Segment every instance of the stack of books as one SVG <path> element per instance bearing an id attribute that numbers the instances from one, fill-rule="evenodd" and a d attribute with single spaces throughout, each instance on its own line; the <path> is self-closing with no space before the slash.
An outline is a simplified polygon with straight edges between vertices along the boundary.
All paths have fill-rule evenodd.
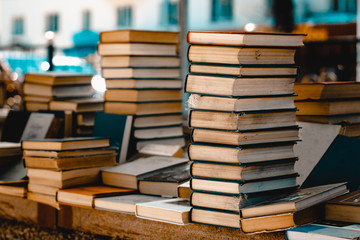
<path id="1" fill-rule="evenodd" d="M 319 83 L 296 83 L 294 87 L 294 91 L 297 95 L 295 98 L 295 105 L 299 110 L 297 113 L 297 120 L 299 121 L 329 124 L 341 124 L 342 128 L 339 134 L 351 137 L 360 137 L 360 82 L 321 82 Z"/>
<path id="2" fill-rule="evenodd" d="M 104 100 L 101 98 L 96 98 L 92 97 L 94 92 L 91 83 L 93 76 L 89 75 L 65 72 L 46 72 L 44 73 L 29 73 L 25 74 L 24 83 L 24 105 L 26 110 L 31 111 L 47 110 L 56 111 L 70 111 L 74 112 L 78 124 L 74 131 L 79 135 L 92 135 L 93 120 L 91 123 L 91 116 L 95 117 L 95 112 L 104 110 Z"/>
<path id="3" fill-rule="evenodd" d="M 242 208 L 272 197 L 280 192 L 296 188 L 296 181 L 297 173 L 293 170 L 296 159 L 293 149 L 294 144 L 299 140 L 296 122 L 296 110 L 294 104 L 293 88 L 297 73 L 297 68 L 294 64 L 294 56 L 296 48 L 303 45 L 302 41 L 303 35 L 282 34 L 242 33 L 189 32 L 187 38 L 189 45 L 188 58 L 191 63 L 190 72 L 186 80 L 185 91 L 191 94 L 188 101 L 189 111 L 189 125 L 192 129 L 192 142 L 189 148 L 189 157 L 192 162 L 190 169 L 192 177 L 190 181 L 192 192 L 190 199 L 194 213 L 199 210 L 225 213 L 238 215 Z M 208 218 L 193 214 L 192 221 L 207 224 L 212 224 Z M 240 227 L 231 225 L 224 221 L 218 225 L 232 227 Z"/>
<path id="4" fill-rule="evenodd" d="M 55 139 L 33 140 L 26 140 L 22 141 L 23 157 L 24 163 L 27 170 L 27 175 L 29 180 L 28 189 L 28 199 L 44 203 L 59 209 L 59 204 L 56 198 L 56 194 L 59 189 L 68 188 L 86 184 L 90 184 L 99 183 L 99 175 L 101 167 L 116 165 L 116 150 L 109 147 L 109 139 L 105 138 L 87 137 L 89 138 L 73 138 Z"/>
<path id="5" fill-rule="evenodd" d="M 133 125 L 136 130 L 135 139 L 142 143 L 137 145 L 139 149 L 149 143 L 154 143 L 185 146 L 182 125 L 182 98 L 181 94 L 182 82 L 180 79 L 180 61 L 178 55 L 179 34 L 175 32 L 149 31 L 125 30 L 115 30 L 117 31 L 102 32 L 100 38 L 100 43 L 98 46 L 98 53 L 102 57 L 101 64 L 102 76 L 106 79 L 105 106 L 105 113 L 115 114 L 134 115 L 134 121 Z"/>

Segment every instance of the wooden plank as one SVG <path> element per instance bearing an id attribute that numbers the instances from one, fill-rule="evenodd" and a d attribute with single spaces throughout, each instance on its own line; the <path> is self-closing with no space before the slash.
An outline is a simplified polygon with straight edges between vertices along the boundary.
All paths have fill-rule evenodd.
<path id="1" fill-rule="evenodd" d="M 285 235 L 284 232 L 265 233 L 257 234 L 247 235 L 236 229 L 231 229 L 227 228 L 202 225 L 198 224 L 178 225 L 149 220 L 138 218 L 134 215 L 100 210 L 83 208 L 68 206 L 61 206 L 58 217 L 58 226 L 60 227 L 88 232 L 96 234 L 127 239 L 205 239 L 209 238 L 214 239 L 249 239 L 256 240 L 285 239 Z"/>

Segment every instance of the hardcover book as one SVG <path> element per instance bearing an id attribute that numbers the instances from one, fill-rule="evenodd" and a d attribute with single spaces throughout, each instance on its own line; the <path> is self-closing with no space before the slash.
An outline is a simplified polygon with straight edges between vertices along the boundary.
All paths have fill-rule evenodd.
<path id="1" fill-rule="evenodd" d="M 175 44 L 179 43 L 179 32 L 161 31 L 152 31 L 132 30 L 124 29 L 126 30 L 121 30 L 107 31 L 101 32 L 100 37 L 100 42 L 138 42 L 142 43 L 146 42 L 153 43 L 164 43 Z"/>
<path id="2" fill-rule="evenodd" d="M 105 112 L 108 113 L 118 114 L 135 115 L 146 115 L 159 114 L 174 113 L 178 113 L 182 112 L 182 101 L 173 101 L 171 102 L 143 102 L 139 103 L 119 102 L 105 102 Z"/>
<path id="3" fill-rule="evenodd" d="M 139 78 L 139 79 L 143 78 L 147 79 L 148 78 L 155 78 L 153 79 L 162 78 L 175 78 L 175 79 L 180 77 L 180 70 L 178 67 L 172 68 L 168 67 L 168 68 L 163 67 L 161 68 L 102 68 L 101 72 L 103 77 L 107 79 L 114 79 L 125 78 L 123 79 L 132 78 Z"/>
<path id="4" fill-rule="evenodd" d="M 98 44 L 98 51 L 99 55 L 104 56 L 130 55 L 139 56 L 177 56 L 176 44 L 163 44 L 141 43 L 103 43 Z"/>
<path id="5" fill-rule="evenodd" d="M 326 220 L 337 221 L 357 223 L 360 223 L 360 190 L 356 190 L 354 191 L 344 195 L 328 201 L 325 205 L 325 218 Z"/>
<path id="6" fill-rule="evenodd" d="M 93 77 L 93 75 L 82 74 L 66 72 L 45 72 L 43 73 L 26 73 L 24 77 L 24 82 L 27 83 L 32 83 L 44 85 L 72 85 L 87 84 L 91 84 L 91 81 Z"/>
<path id="7" fill-rule="evenodd" d="M 179 67 L 180 65 L 180 58 L 178 57 L 155 56 L 154 56 L 105 56 L 101 58 L 101 64 L 100 62 L 101 67 L 106 68 L 120 68 L 125 67 L 123 68 L 134 67 Z"/>
<path id="8" fill-rule="evenodd" d="M 134 102 L 157 101 L 168 101 L 181 100 L 181 91 L 179 90 L 142 90 L 120 89 L 110 89 L 105 92 L 105 101 L 111 101 Z"/>
<path id="9" fill-rule="evenodd" d="M 180 89 L 182 88 L 182 82 L 181 80 L 173 79 L 107 79 L 105 80 L 107 89 L 123 89 L 121 88 L 128 89 Z"/>
<path id="10" fill-rule="evenodd" d="M 142 158 L 129 162 L 112 167 L 103 168 L 101 172 L 102 180 L 105 185 L 128 188 L 133 189 L 138 189 L 138 181 L 147 177 L 152 176 L 166 169 L 167 168 L 186 163 L 188 160 L 184 158 L 179 158 L 159 156 L 151 156 L 153 157 Z"/>

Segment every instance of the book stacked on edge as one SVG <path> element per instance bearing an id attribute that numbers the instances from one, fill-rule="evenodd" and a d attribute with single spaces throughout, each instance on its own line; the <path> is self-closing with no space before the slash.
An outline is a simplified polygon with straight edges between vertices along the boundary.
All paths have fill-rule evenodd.
<path id="1" fill-rule="evenodd" d="M 299 110 L 297 113 L 297 120 L 299 121 L 320 123 L 329 124 L 339 124 L 343 125 L 339 134 L 351 137 L 360 137 L 360 82 L 347 82 L 330 82 L 308 83 L 296 83 L 294 87 L 294 91 L 297 95 L 295 98 L 295 105 Z"/>
<path id="2" fill-rule="evenodd" d="M 89 138 L 73 138 L 55 139 L 33 140 L 26 140 L 22 141 L 23 156 L 24 164 L 27 169 L 27 175 L 29 180 L 28 189 L 28 199 L 44 203 L 59 209 L 59 204 L 56 198 L 57 191 L 60 189 L 73 187 L 88 184 L 99 183 L 99 175 L 101 167 L 116 165 L 116 154 L 115 150 L 109 147 L 109 139 L 105 138 L 87 137 Z"/>
<path id="3" fill-rule="evenodd" d="M 187 38 L 189 45 L 188 58 L 191 64 L 190 71 L 185 84 L 185 91 L 191 94 L 188 101 L 189 109 L 189 125 L 192 129 L 192 142 L 189 147 L 189 157 L 192 162 L 190 169 L 192 177 L 190 181 L 190 185 L 192 192 L 190 199 L 193 208 L 192 221 L 205 224 L 214 224 L 194 213 L 204 210 L 216 213 L 225 213 L 230 217 L 239 216 L 239 212 L 242 208 L 272 197 L 277 194 L 297 187 L 296 180 L 297 174 L 294 170 L 294 164 L 297 159 L 292 148 L 298 139 L 298 128 L 296 124 L 296 110 L 294 104 L 293 88 L 297 73 L 297 68 L 294 64 L 294 55 L 297 47 L 302 46 L 303 35 L 283 34 L 243 33 L 189 32 Z M 225 221 L 217 225 L 239 228 L 239 224 L 230 225 Z"/>
<path id="4" fill-rule="evenodd" d="M 77 126 L 76 131 L 77 135 L 87 136 L 92 135 L 93 122 L 91 122 L 91 115 L 93 119 L 96 111 L 103 111 L 104 107 L 104 100 L 101 98 L 96 98 L 92 97 L 93 93 L 93 89 L 91 83 L 93 76 L 84 74 L 65 72 L 46 72 L 44 73 L 29 73 L 25 74 L 24 83 L 24 100 L 26 110 L 31 111 L 45 110 L 60 111 L 70 111 L 74 112 L 77 118 Z"/>
<path id="5" fill-rule="evenodd" d="M 185 146 L 182 127 L 182 109 L 181 94 L 182 82 L 180 79 L 180 62 L 177 51 L 179 40 L 179 34 L 175 32 L 151 31 L 125 30 L 101 32 L 100 41 L 98 48 L 98 53 L 102 57 L 101 62 L 102 76 L 105 78 L 107 90 L 105 93 L 105 112 L 113 114 L 134 115 L 134 127 L 136 130 L 134 136 L 137 141 L 137 148 L 139 149 L 150 143 L 154 143 Z"/>

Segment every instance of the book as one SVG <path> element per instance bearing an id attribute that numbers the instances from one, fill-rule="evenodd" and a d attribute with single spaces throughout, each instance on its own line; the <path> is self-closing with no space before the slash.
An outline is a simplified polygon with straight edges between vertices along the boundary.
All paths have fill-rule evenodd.
<path id="1" fill-rule="evenodd" d="M 163 44 L 141 43 L 98 43 L 98 52 L 100 56 L 112 56 L 123 55 L 144 56 L 177 56 L 176 44 Z"/>
<path id="2" fill-rule="evenodd" d="M 189 31 L 187 35 L 187 40 L 189 44 L 201 44 L 220 45 L 243 46 L 264 46 L 295 47 L 299 47 L 303 46 L 303 40 L 304 34 L 275 33 L 261 32 L 209 32 L 193 31 Z"/>
<path id="3" fill-rule="evenodd" d="M 296 118 L 298 122 L 311 122 L 315 123 L 334 124 L 351 123 L 359 123 L 360 121 L 360 114 L 347 114 L 343 115 L 327 115 L 323 116 L 315 115 L 297 115 Z"/>
<path id="4" fill-rule="evenodd" d="M 234 64 L 238 65 L 245 64 L 293 64 L 295 63 L 294 58 L 296 49 L 277 48 L 268 48 L 246 47 L 215 46 L 197 45 L 190 45 L 188 52 L 188 59 L 190 63 L 194 62 L 226 64 Z"/>
<path id="5" fill-rule="evenodd" d="M 190 169 L 191 176 L 201 178 L 209 178 L 214 179 L 247 181 L 288 175 L 295 174 L 294 167 L 294 161 L 292 160 L 287 161 L 289 162 L 271 163 L 247 166 L 229 165 L 224 165 L 213 163 L 204 163 L 192 162 Z"/>
<path id="6" fill-rule="evenodd" d="M 139 129 L 135 129 L 134 132 L 134 136 L 136 139 L 140 139 L 144 140 L 149 139 L 154 139 L 174 137 L 180 137 L 184 135 L 183 133 L 183 129 L 182 125 L 179 125 L 175 126 L 164 126 L 149 128 Z"/>
<path id="7" fill-rule="evenodd" d="M 223 130 L 231 130 L 238 131 L 255 130 L 276 128 L 283 127 L 287 127 L 296 126 L 295 118 L 296 119 L 294 110 L 290 111 L 266 112 L 244 112 L 240 113 L 228 112 L 221 112 L 197 110 L 191 110 L 189 113 L 189 128 L 203 128 Z"/>
<path id="8" fill-rule="evenodd" d="M 228 195 L 216 193 L 192 192 L 190 199 L 191 206 L 201 208 L 212 209 L 215 211 L 227 211 L 239 213 L 242 208 L 249 206 L 268 199 L 276 195 L 279 191 L 268 192 L 261 194 L 246 194 Z"/>
<path id="9" fill-rule="evenodd" d="M 193 207 L 191 210 L 190 215 L 191 222 L 196 223 L 225 227 L 240 229 L 240 215 L 237 213 L 222 211 L 219 210 L 215 211 L 212 209 L 205 209 Z"/>
<path id="10" fill-rule="evenodd" d="M 166 156 L 177 157 L 181 157 L 185 154 L 184 153 L 182 146 L 178 145 L 174 145 L 156 144 L 148 144 L 138 150 L 140 155 L 155 155 Z"/>
<path id="11" fill-rule="evenodd" d="M 179 90 L 141 90 L 121 89 L 110 89 L 105 92 L 105 101 L 111 101 L 134 102 L 138 102 L 153 101 L 151 102 L 160 101 L 166 101 L 181 100 L 181 91 Z"/>
<path id="12" fill-rule="evenodd" d="M 76 122 L 78 126 L 94 126 L 95 119 L 96 113 L 97 112 L 84 112 L 82 113 L 77 113 L 76 116 Z"/>
<path id="13" fill-rule="evenodd" d="M 93 208 L 94 204 L 94 199 L 98 197 L 104 197 L 109 196 L 120 195 L 131 194 L 135 192 L 134 190 L 122 188 L 111 187 L 107 186 L 95 185 L 88 186 L 83 186 L 66 189 L 62 189 L 58 190 L 57 195 L 57 201 L 61 204 L 73 205 L 78 206 Z"/>
<path id="14" fill-rule="evenodd" d="M 37 202 L 47 205 L 48 205 L 58 210 L 60 210 L 60 204 L 57 202 L 55 197 L 54 196 L 38 193 L 32 192 L 28 192 L 27 195 L 27 199 Z"/>
<path id="15" fill-rule="evenodd" d="M 48 134 L 49 133 L 50 133 L 52 127 L 57 127 L 52 125 L 55 121 L 55 114 L 48 113 L 44 113 L 32 112 L 27 122 L 24 130 L 21 137 L 21 140 L 36 139 L 42 139 L 47 138 Z"/>
<path id="16" fill-rule="evenodd" d="M 186 142 L 184 136 L 178 137 L 174 136 L 176 137 L 171 137 L 152 139 L 146 139 L 138 140 L 136 143 L 136 149 L 139 150 L 146 146 L 150 144 L 156 144 L 167 145 L 171 146 L 176 145 L 183 147 L 187 146 L 186 145 Z"/>
<path id="17" fill-rule="evenodd" d="M 219 144 L 232 145 L 239 146 L 259 144 L 269 143 L 290 142 L 294 142 L 300 140 L 298 136 L 298 129 L 284 129 L 265 131 L 242 132 L 232 131 L 225 131 L 205 129 L 196 128 L 192 130 L 191 139 L 192 137 L 192 141 L 197 142 Z"/>
<path id="18" fill-rule="evenodd" d="M 293 144 L 281 145 L 264 146 L 253 148 L 236 147 L 216 145 L 208 145 L 196 143 L 193 143 L 189 145 L 188 151 L 189 159 L 193 161 L 201 161 L 222 163 L 239 164 L 247 164 L 259 162 L 264 162 L 277 160 L 284 159 L 292 159 L 296 158 L 294 150 Z"/>
<path id="19" fill-rule="evenodd" d="M 100 98 L 77 98 L 79 99 L 58 100 L 56 100 L 50 101 L 49 105 L 49 109 L 52 110 L 64 110 L 64 111 L 68 110 L 76 112 L 90 112 L 103 111 L 104 109 L 104 100 Z"/>
<path id="20" fill-rule="evenodd" d="M 92 168 L 88 168 L 69 170 L 61 171 L 57 171 L 45 169 L 41 169 L 29 168 L 27 170 L 27 174 L 29 178 L 29 184 L 35 184 L 48 186 L 55 187 L 60 188 L 58 189 L 88 184 L 95 184 L 99 182 L 100 167 L 94 167 Z"/>
<path id="21" fill-rule="evenodd" d="M 105 102 L 105 112 L 108 113 L 116 114 L 135 115 L 146 115 L 157 114 L 174 113 L 178 113 L 182 112 L 182 105 L 181 101 L 174 101 L 170 102 L 149 102 L 139 103 L 117 102 Z"/>
<path id="22" fill-rule="evenodd" d="M 24 103 L 25 107 L 26 110 L 30 112 L 38 111 L 43 110 L 49 110 L 49 103 L 41 102 L 32 101 L 28 101 Z"/>
<path id="23" fill-rule="evenodd" d="M 93 148 L 91 149 L 70 150 L 68 151 L 57 151 L 43 150 L 39 150 L 25 149 L 23 152 L 23 156 L 26 157 L 30 156 L 35 157 L 46 157 L 51 158 L 72 157 L 77 157 L 95 155 L 99 155 L 106 154 L 104 155 L 115 154 L 117 149 L 113 148 Z"/>
<path id="24" fill-rule="evenodd" d="M 281 195 L 269 200 L 256 205 L 241 209 L 241 214 L 243 218 L 249 218 L 283 213 L 294 212 L 299 211 L 323 202 L 327 201 L 336 197 L 344 194 L 348 192 L 346 185 L 346 183 L 340 183 L 338 184 L 321 185 L 315 187 L 300 189 L 293 191 L 293 192 Z"/>
<path id="25" fill-rule="evenodd" d="M 24 150 L 30 149 L 35 150 L 52 150 L 56 151 L 63 150 L 70 150 L 90 148 L 105 147 L 109 147 L 109 139 L 104 137 L 80 137 L 78 138 L 74 138 L 52 139 L 46 139 L 26 140 L 22 141 L 21 145 Z"/>
<path id="26" fill-rule="evenodd" d="M 294 100 L 320 100 L 339 99 L 356 98 L 360 98 L 360 82 L 353 82 L 347 81 L 349 82 L 328 82 L 306 83 L 295 83 L 294 87 L 294 91 L 297 95 Z"/>
<path id="27" fill-rule="evenodd" d="M 107 79 L 120 78 L 125 78 L 123 79 L 132 78 L 156 78 L 165 78 L 163 79 L 170 78 L 179 78 L 180 76 L 180 69 L 178 68 L 166 68 L 162 67 L 164 68 L 102 68 L 101 72 L 103 77 Z"/>
<path id="28" fill-rule="evenodd" d="M 117 68 L 138 67 L 176 67 L 180 66 L 180 58 L 178 57 L 155 56 L 154 56 L 103 56 L 101 59 L 101 64 L 100 62 L 101 67 L 106 68 Z"/>
<path id="29" fill-rule="evenodd" d="M 299 226 L 291 229 L 287 229 L 285 233 L 288 240 L 297 240 L 304 239 L 321 240 L 326 239 L 339 240 L 343 240 L 347 239 L 348 240 L 352 239 L 354 240 L 359 239 L 360 235 L 360 231 L 353 229 L 349 229 L 345 227 L 340 227 L 328 225 L 320 224 L 306 224 L 308 225 Z"/>
<path id="30" fill-rule="evenodd" d="M 324 185 L 334 183 L 347 182 L 348 189 L 351 191 L 358 189 L 359 185 L 360 177 L 357 171 L 359 162 L 354 160 L 359 154 L 359 149 L 357 147 L 360 142 L 358 138 L 339 135 L 341 129 L 341 125 L 336 125 L 300 122 L 299 123 L 300 128 L 301 126 L 300 137 L 302 141 L 295 145 L 294 148 L 295 153 L 302 160 L 295 163 L 295 169 L 300 175 L 298 179 L 298 183 L 303 188 L 311 187 L 319 185 Z"/>
<path id="31" fill-rule="evenodd" d="M 55 99 L 51 96 L 45 96 L 29 95 L 25 95 L 23 98 L 24 102 L 35 102 L 44 103 L 48 103 L 52 100 Z"/>
<path id="32" fill-rule="evenodd" d="M 242 218 L 240 221 L 241 228 L 243 232 L 247 233 L 251 233 L 267 231 L 277 231 L 310 223 L 317 221 L 323 217 L 323 205 L 316 205 L 299 211 L 293 212 L 264 216 L 249 218 Z"/>
<path id="33" fill-rule="evenodd" d="M 348 100 L 320 101 L 297 101 L 296 100 L 295 105 L 299 110 L 296 115 L 333 115 L 348 114 L 352 114 L 359 113 L 360 111 L 360 100 L 358 99 L 348 99 Z"/>
<path id="34" fill-rule="evenodd" d="M 20 156 L 22 155 L 21 148 L 21 144 L 16 142 L 4 142 L 0 141 L 0 157 L 9 156 Z"/>
<path id="35" fill-rule="evenodd" d="M 28 184 L 27 187 L 28 191 L 31 192 L 43 194 L 52 196 L 56 197 L 57 191 L 60 189 L 57 187 L 44 185 L 42 184 L 38 184 L 30 183 L 32 184 Z"/>
<path id="36" fill-rule="evenodd" d="M 360 205 L 360 190 L 356 190 L 344 195 L 328 201 L 325 205 L 325 218 L 326 220 L 346 222 L 356 223 L 360 223 L 360 217 L 359 213 L 360 213 L 359 209 Z"/>
<path id="37" fill-rule="evenodd" d="M 277 190 L 286 190 L 295 188 L 298 186 L 296 180 L 297 174 L 293 174 L 291 175 L 287 175 L 280 177 L 270 178 L 261 180 L 251 181 L 240 181 L 217 179 L 210 179 L 192 178 L 190 181 L 190 188 L 195 191 L 202 192 L 217 194 L 230 194 L 234 195 L 236 194 L 240 194 L 244 195 Z"/>
<path id="38" fill-rule="evenodd" d="M 0 184 L 0 193 L 6 195 L 14 196 L 16 197 L 25 198 L 27 194 L 27 186 L 26 188 L 27 183 L 25 182 L 23 183 L 14 183 L 4 184 Z"/>
<path id="39" fill-rule="evenodd" d="M 118 149 L 118 162 L 123 163 L 133 155 L 136 153 L 136 142 L 133 136 L 133 116 L 129 115 L 112 114 L 101 112 L 97 112 L 95 118 L 94 123 L 93 136 L 105 137 L 109 138 L 111 146 Z"/>
<path id="40" fill-rule="evenodd" d="M 91 84 L 91 81 L 94 75 L 90 75 L 70 72 L 55 72 L 49 71 L 51 72 L 35 73 L 26 73 L 24 77 L 24 82 L 27 83 L 32 83 L 44 85 L 51 85 L 49 86 L 58 85 L 72 85 L 87 84 Z"/>
<path id="41" fill-rule="evenodd" d="M 183 225 L 189 223 L 189 213 L 191 209 L 190 205 L 188 200 L 175 198 L 176 199 L 169 199 L 157 201 L 136 204 L 136 213 L 135 211 L 136 216 L 147 219 L 160 221 L 170 223 Z"/>
<path id="42" fill-rule="evenodd" d="M 92 95 L 93 91 L 92 87 L 90 84 L 82 85 L 75 85 L 61 86 L 63 85 L 57 86 L 45 85 L 29 83 L 24 83 L 23 88 L 24 94 L 27 95 L 32 95 L 48 97 L 55 97 L 59 98 L 72 97 L 76 96 L 77 97 L 89 97 Z"/>
<path id="43" fill-rule="evenodd" d="M 182 82 L 181 80 L 171 79 L 107 79 L 105 80 L 107 89 L 129 88 L 134 89 L 181 89 L 182 87 Z"/>
<path id="44" fill-rule="evenodd" d="M 94 208 L 102 210 L 111 211 L 121 212 L 135 214 L 135 208 L 136 204 L 161 200 L 163 200 L 167 198 L 156 196 L 147 195 L 141 194 L 130 194 L 128 195 L 117 196 L 103 197 L 99 197 L 94 199 Z"/>
<path id="45" fill-rule="evenodd" d="M 159 156 L 150 156 L 152 157 L 142 158 L 129 162 L 112 167 L 107 167 L 102 169 L 101 174 L 103 184 L 118 187 L 123 187 L 133 189 L 138 189 L 138 181 L 147 177 L 154 175 L 167 168 L 182 164 L 187 162 L 188 160 L 184 158 L 179 158 Z"/>
<path id="46" fill-rule="evenodd" d="M 241 77 L 266 76 L 296 76 L 298 71 L 298 67 L 290 65 L 246 65 L 214 64 L 196 63 L 192 63 L 189 67 L 189 71 L 193 74 L 209 74 L 228 75 Z"/>
<path id="47" fill-rule="evenodd" d="M 148 31 L 136 30 L 130 30 L 124 29 L 126 30 L 121 30 L 107 31 L 101 32 L 100 37 L 100 42 L 138 42 L 145 43 L 143 42 L 158 43 L 172 43 L 174 44 L 179 43 L 179 32 L 161 31 L 152 31 L 146 30 Z"/>
<path id="48" fill-rule="evenodd" d="M 192 192 L 190 188 L 190 181 L 185 181 L 187 182 L 182 183 L 177 186 L 177 197 L 180 198 L 186 199 L 190 199 L 191 192 Z"/>
<path id="49" fill-rule="evenodd" d="M 183 117 L 182 113 L 177 113 L 173 114 L 168 114 L 154 115 L 136 116 L 134 120 L 134 127 L 137 128 L 155 127 L 158 126 L 165 126 L 178 125 L 183 123 Z"/>
<path id="50" fill-rule="evenodd" d="M 25 166 L 28 168 L 34 168 L 54 170 L 58 171 L 65 170 L 85 168 L 94 167 L 100 167 L 116 165 L 116 153 L 110 154 L 104 154 L 83 156 L 67 157 L 54 157 L 56 158 L 48 157 L 43 157 L 25 156 L 23 157 Z"/>
<path id="51" fill-rule="evenodd" d="M 143 194 L 156 195 L 162 196 L 177 197 L 177 187 L 182 183 L 189 180 L 190 176 L 190 165 L 186 163 L 187 164 L 182 164 L 177 166 L 166 169 L 152 176 L 144 178 L 139 181 L 138 186 L 139 192 Z"/>
<path id="52" fill-rule="evenodd" d="M 251 96 L 259 96 L 282 95 L 288 95 L 293 94 L 293 88 L 295 80 L 295 77 L 287 77 L 279 78 L 263 77 L 243 78 L 227 76 L 215 76 L 199 75 L 189 74 L 186 79 L 184 91 L 191 93 L 197 93 L 209 95 L 222 96 L 244 97 Z"/>
<path id="53" fill-rule="evenodd" d="M 271 97 L 265 97 L 243 98 L 239 98 L 219 97 L 209 96 L 197 94 L 191 94 L 188 99 L 188 104 L 189 108 L 196 109 L 208 110 L 225 111 L 232 111 L 236 112 L 247 111 L 275 110 L 284 109 L 293 109 L 295 108 L 293 96 Z"/>

